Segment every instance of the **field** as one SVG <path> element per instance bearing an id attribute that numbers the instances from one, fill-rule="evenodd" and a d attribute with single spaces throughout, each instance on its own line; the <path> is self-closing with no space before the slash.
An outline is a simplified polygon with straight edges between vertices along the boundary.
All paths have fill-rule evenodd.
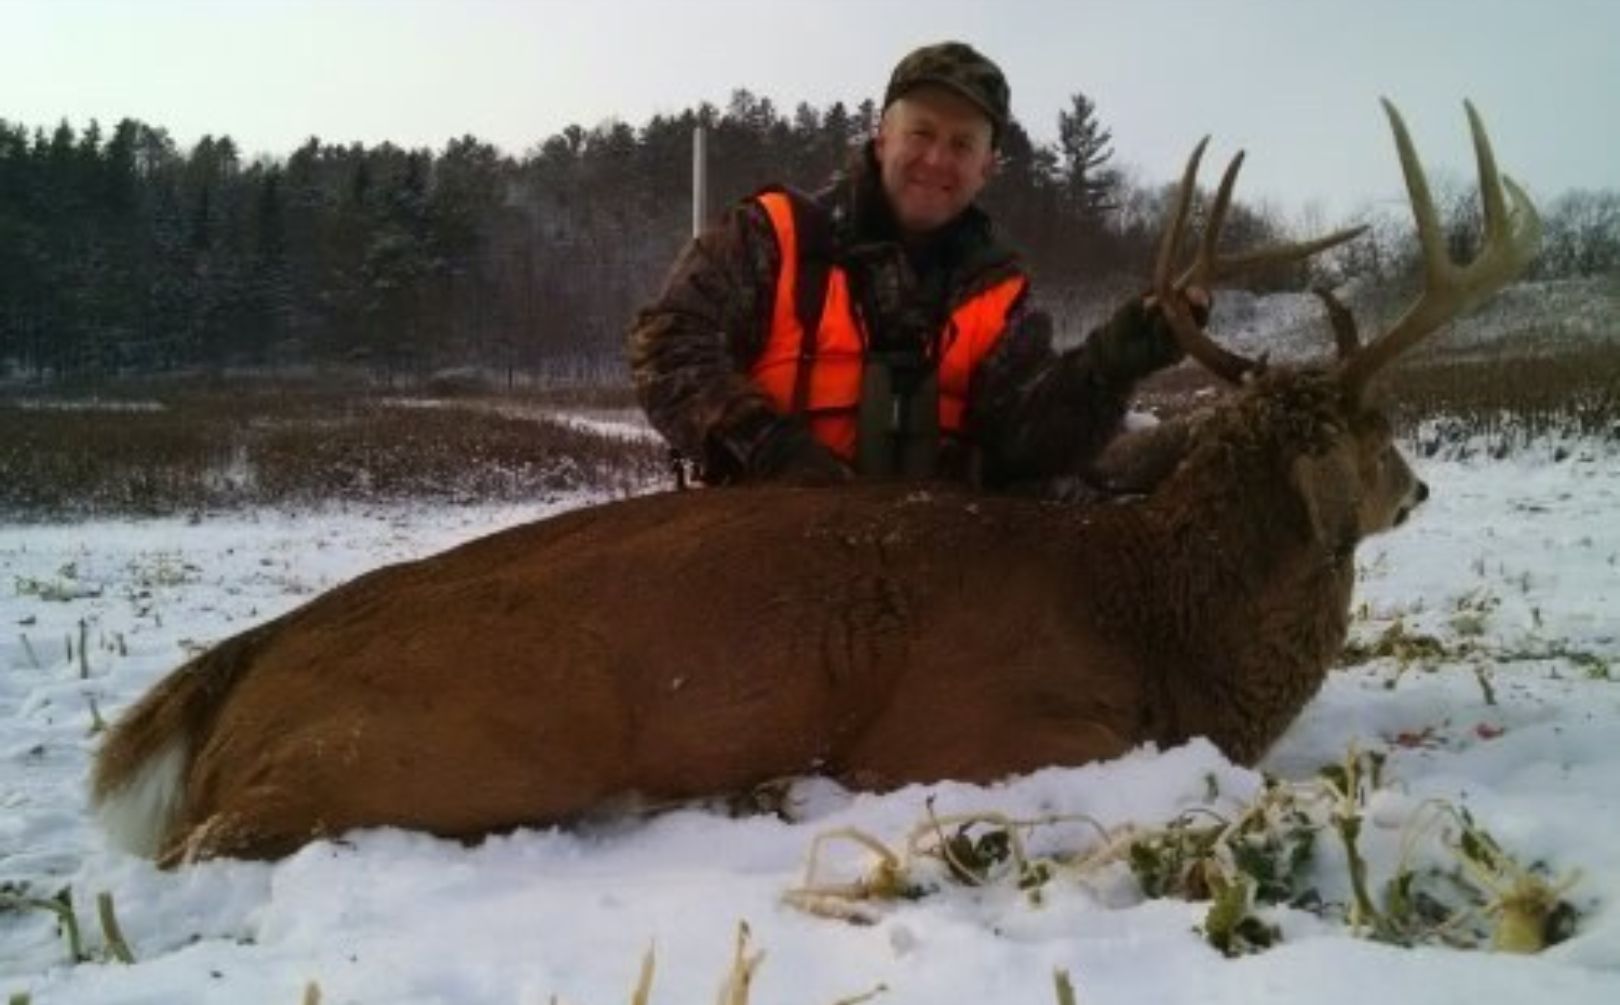
<path id="1" fill-rule="evenodd" d="M 189 652 L 278 614 L 357 574 L 508 526 L 660 485 L 664 453 L 635 421 L 624 393 L 386 397 L 305 387 L 146 387 L 47 399 L 18 392 L 0 406 L 0 626 L 0 993 L 46 1002 L 610 1002 L 630 996 L 644 951 L 656 947 L 651 1002 L 707 1001 L 733 965 L 738 921 L 750 924 L 753 1002 L 829 1005 L 884 987 L 876 1001 L 1054 1002 L 1062 971 L 1082 1002 L 1617 1001 L 1620 983 L 1620 609 L 1620 353 L 1597 347 L 1538 358 L 1444 357 L 1416 361 L 1386 382 L 1405 440 L 1434 497 L 1408 526 L 1362 545 L 1355 628 L 1340 669 L 1257 771 L 1233 765 L 1205 742 L 978 787 L 947 783 L 872 796 L 805 779 L 775 797 L 781 816 L 710 805 L 564 830 L 520 831 L 471 847 L 383 830 L 312 845 L 279 865 L 214 863 L 172 874 L 108 848 L 88 815 L 82 783 L 100 728 Z M 904 897 L 805 896 L 805 859 L 818 834 L 856 828 L 898 855 Z M 918 822 L 971 811 L 1040 822 L 1014 829 L 1028 861 L 1009 855 L 1006 819 L 991 817 L 963 830 L 954 855 L 900 852 Z M 1488 951 L 1525 892 L 1545 900 L 1538 956 Z M 875 875 L 871 847 L 834 840 L 821 865 L 834 880 Z M 1191 875 L 1249 884 L 1247 898 L 1226 899 Z M 1190 391 L 1169 379 L 1146 400 L 1173 403 Z"/>
<path id="2" fill-rule="evenodd" d="M 325 503 L 366 503 L 536 501 L 591 488 L 630 493 L 663 470 L 666 457 L 635 410 L 629 390 L 556 391 L 523 395 L 419 393 L 411 396 L 384 394 L 359 386 L 238 380 L 224 383 L 149 382 L 42 397 L 21 389 L 0 397 L 0 513 L 14 519 L 55 521 L 112 515 L 160 516 L 234 510 L 246 507 L 303 507 Z"/>

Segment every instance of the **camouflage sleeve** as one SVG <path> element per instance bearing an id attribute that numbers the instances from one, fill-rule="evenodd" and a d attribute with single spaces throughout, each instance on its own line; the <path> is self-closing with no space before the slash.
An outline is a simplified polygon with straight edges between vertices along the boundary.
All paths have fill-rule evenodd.
<path id="1" fill-rule="evenodd" d="M 767 339 L 780 253 L 769 220 L 756 202 L 750 200 L 733 207 L 719 225 L 694 239 L 679 256 L 656 299 L 638 314 L 628 338 L 629 361 L 638 397 L 654 428 L 678 451 L 699 463 L 707 481 L 728 481 L 747 476 L 767 439 L 780 438 L 786 420 L 745 374 Z"/>
<path id="2" fill-rule="evenodd" d="M 976 376 L 970 399 L 969 428 L 983 455 L 983 480 L 990 486 L 1082 473 L 1118 430 L 1131 394 L 1139 380 L 1178 361 L 1182 355 L 1169 327 L 1137 297 L 1120 308 L 1109 321 L 1089 334 L 1081 345 L 1061 354 L 1054 352 L 1050 317 L 1041 311 L 1020 309 L 1009 321 L 1009 327 Z"/>

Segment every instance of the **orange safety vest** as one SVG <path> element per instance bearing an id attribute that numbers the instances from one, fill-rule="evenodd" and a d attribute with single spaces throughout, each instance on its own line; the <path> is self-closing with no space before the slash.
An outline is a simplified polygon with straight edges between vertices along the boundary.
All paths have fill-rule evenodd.
<path id="1" fill-rule="evenodd" d="M 770 191 L 757 196 L 772 224 L 781 250 L 770 336 L 748 373 L 781 412 L 788 415 L 802 408 L 815 438 L 846 460 L 854 461 L 857 447 L 859 405 L 866 339 L 850 303 L 847 275 L 841 267 L 830 267 L 818 329 L 813 339 L 806 339 L 797 307 L 798 284 L 804 279 L 791 197 L 782 191 Z M 941 436 L 962 437 L 967 396 L 973 374 L 1002 335 L 1008 314 L 1028 283 L 1017 274 L 971 296 L 954 309 L 942 334 L 937 371 L 939 392 L 938 417 Z"/>

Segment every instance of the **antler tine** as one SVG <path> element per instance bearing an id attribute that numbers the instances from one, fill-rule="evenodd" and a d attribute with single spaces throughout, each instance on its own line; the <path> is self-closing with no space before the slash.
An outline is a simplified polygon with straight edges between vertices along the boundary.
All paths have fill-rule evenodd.
<path id="1" fill-rule="evenodd" d="M 1195 147 L 1184 171 L 1172 218 L 1161 241 L 1154 274 L 1154 296 L 1178 343 L 1186 353 L 1219 377 L 1233 384 L 1240 384 L 1248 373 L 1259 369 L 1259 365 L 1216 344 L 1200 329 L 1189 313 L 1181 295 L 1187 284 L 1189 276 L 1200 274 L 1200 263 L 1211 259 L 1216 230 L 1213 225 L 1215 213 L 1225 214 L 1223 199 L 1229 199 L 1230 186 L 1242 157 L 1237 158 L 1228 169 L 1212 218 L 1212 225 L 1206 228 L 1196 260 L 1187 274 L 1175 280 L 1171 278 L 1173 263 L 1182 244 L 1191 207 L 1198 166 L 1209 140 L 1207 136 Z"/>
<path id="2" fill-rule="evenodd" d="M 1224 173 L 1210 210 L 1200 245 L 1200 250 L 1191 266 L 1177 279 L 1176 288 L 1183 289 L 1192 284 L 1208 286 L 1217 278 L 1216 273 L 1219 260 L 1216 250 L 1216 245 L 1224 226 L 1237 176 L 1246 155 L 1240 150 L 1229 163 Z"/>
<path id="3" fill-rule="evenodd" d="M 1166 285 L 1171 267 L 1178 254 L 1183 240 L 1192 202 L 1192 197 L 1199 165 L 1211 137 L 1205 135 L 1195 147 L 1184 170 L 1170 223 L 1161 239 L 1154 273 L 1156 291 Z"/>
<path id="4" fill-rule="evenodd" d="M 1425 175 L 1403 119 L 1389 99 L 1382 99 L 1400 157 L 1424 259 L 1425 288 L 1418 299 L 1392 327 L 1343 364 L 1345 384 L 1357 393 L 1381 368 L 1429 334 L 1514 279 L 1532 259 L 1540 242 L 1541 219 L 1527 195 L 1511 178 L 1499 175 L 1483 123 L 1471 103 L 1465 103 L 1475 148 L 1485 225 L 1483 244 L 1476 258 L 1464 267 L 1452 262 L 1447 254 L 1442 231 Z"/>
<path id="5" fill-rule="evenodd" d="M 1246 155 L 1240 150 L 1228 165 L 1212 206 L 1198 257 L 1178 278 L 1175 288 L 1183 289 L 1192 284 L 1206 286 L 1271 264 L 1303 260 L 1364 233 L 1366 226 L 1347 228 L 1322 237 L 1300 242 L 1292 242 L 1225 256 L 1217 254 L 1216 244 L 1224 226 L 1236 180 Z"/>
<path id="6" fill-rule="evenodd" d="M 1499 234 L 1505 234 L 1508 224 L 1507 211 L 1494 153 L 1486 137 L 1483 122 L 1471 101 L 1465 99 L 1464 106 L 1469 122 L 1476 159 L 1485 230 L 1488 239 Z"/>
<path id="7" fill-rule="evenodd" d="M 1343 360 L 1350 359 L 1361 347 L 1357 325 L 1351 312 L 1326 285 L 1319 285 L 1312 288 L 1312 292 L 1321 300 L 1327 313 L 1334 335 L 1339 358 Z"/>
<path id="8" fill-rule="evenodd" d="M 1272 264 L 1303 260 L 1361 235 L 1369 228 L 1365 224 L 1340 230 L 1321 237 L 1299 242 L 1291 242 L 1217 258 L 1210 269 L 1210 281 L 1226 279 Z"/>

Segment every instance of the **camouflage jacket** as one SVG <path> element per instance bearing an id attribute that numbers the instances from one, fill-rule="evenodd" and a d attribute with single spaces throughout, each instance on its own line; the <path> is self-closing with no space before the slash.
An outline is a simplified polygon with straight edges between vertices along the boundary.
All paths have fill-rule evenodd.
<path id="1" fill-rule="evenodd" d="M 770 221 L 757 200 L 748 198 L 730 209 L 719 224 L 698 237 L 680 255 L 657 298 L 639 313 L 629 337 L 628 354 L 638 395 L 651 423 L 678 452 L 696 461 L 705 480 L 715 483 L 763 478 L 762 443 L 804 423 L 779 413 L 747 375 L 769 338 L 780 254 Z M 1133 299 L 1075 350 L 1054 352 L 1050 316 L 1029 306 L 1027 295 L 1011 310 L 1006 331 L 973 377 L 965 422 L 972 457 L 940 457 L 941 472 L 992 486 L 1080 474 L 1116 431 L 1135 382 L 1181 357 L 1165 326 Z M 923 249 L 905 249 L 887 207 L 869 144 L 849 171 L 810 199 L 826 213 L 836 262 L 844 267 L 873 343 L 929 337 L 961 301 L 1023 270 L 1019 257 L 998 240 L 985 213 L 972 206 Z"/>

